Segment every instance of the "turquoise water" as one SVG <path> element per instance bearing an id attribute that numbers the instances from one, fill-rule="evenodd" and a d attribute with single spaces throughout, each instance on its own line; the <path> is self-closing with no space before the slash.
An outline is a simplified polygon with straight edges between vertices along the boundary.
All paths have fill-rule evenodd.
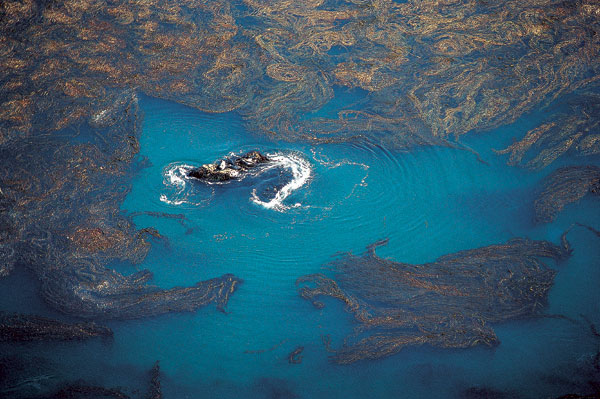
<path id="1" fill-rule="evenodd" d="M 350 333 L 354 322 L 341 303 L 327 300 L 325 309 L 317 310 L 298 296 L 294 280 L 309 273 L 327 272 L 326 264 L 339 251 L 361 252 L 373 241 L 389 237 L 389 245 L 377 249 L 380 256 L 414 264 L 432 261 L 444 254 L 501 242 L 519 236 L 556 241 L 574 221 L 599 226 L 598 199 L 588 198 L 567 207 L 552 224 L 534 226 L 532 205 L 537 184 L 552 168 L 537 173 L 508 166 L 489 149 L 503 148 L 545 116 L 535 113 L 497 131 L 469 135 L 462 143 L 478 152 L 484 164 L 471 151 L 449 148 L 422 148 L 405 153 L 367 143 L 313 145 L 272 141 L 246 131 L 238 114 L 209 114 L 169 102 L 141 96 L 140 105 L 145 114 L 140 153 L 150 162 L 136 177 L 122 210 L 133 215 L 137 227 L 153 226 L 165 237 L 154 241 L 150 254 L 140 266 L 114 265 L 125 274 L 146 268 L 153 272 L 155 284 L 167 288 L 232 273 L 245 281 L 231 299 L 225 315 L 210 306 L 193 313 L 168 315 L 144 320 L 108 323 L 115 333 L 114 340 L 71 344 L 40 345 L 34 352 L 61 360 L 62 375 L 49 378 L 84 379 L 108 386 L 144 386 L 146 369 L 160 359 L 165 398 L 311 397 L 365 398 L 458 396 L 462 389 L 477 386 L 517 392 L 524 397 L 554 396 L 567 392 L 576 372 L 590 363 L 599 346 L 580 315 L 600 324 L 600 295 L 597 289 L 600 278 L 598 237 L 578 227 L 567 236 L 576 251 L 570 259 L 555 266 L 559 271 L 550 295 L 549 314 L 561 314 L 575 320 L 540 318 L 494 325 L 501 343 L 500 347 L 451 350 L 422 347 L 409 348 L 392 357 L 342 366 L 330 362 L 320 336 L 330 333 L 335 347 Z M 184 186 L 172 185 L 177 166 L 206 164 L 233 152 L 237 154 L 254 149 L 287 157 L 303 168 L 300 174 L 305 181 L 276 207 L 270 209 L 253 200 L 253 192 L 266 203 L 271 197 L 267 190 L 287 184 L 294 178 L 288 167 L 263 179 L 251 178 L 229 184 L 206 186 L 187 181 Z M 50 314 L 31 289 L 2 296 L 2 308 Z M 12 291 L 26 275 L 20 273 L 0 281 L 4 292 Z M 305 346 L 302 364 L 288 364 L 287 355 L 298 346 Z M 148 215 L 143 211 L 184 215 L 186 220 Z M 335 97 L 350 101 L 361 93 L 347 92 Z M 582 160 L 565 159 L 551 168 Z"/>

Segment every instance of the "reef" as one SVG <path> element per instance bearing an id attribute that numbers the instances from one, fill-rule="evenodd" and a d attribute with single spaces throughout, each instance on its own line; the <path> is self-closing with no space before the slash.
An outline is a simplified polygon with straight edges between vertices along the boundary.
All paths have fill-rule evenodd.
<path id="1" fill-rule="evenodd" d="M 206 164 L 188 171 L 188 176 L 197 179 L 208 182 L 221 182 L 243 178 L 248 171 L 262 164 L 269 162 L 269 158 L 257 151 L 252 151 L 240 156 L 234 156 L 222 159 L 212 164 Z"/>
<path id="2" fill-rule="evenodd" d="M 504 0 L 500 2 L 419 0 L 397 2 L 382 0 L 332 2 L 319 0 L 306 2 L 249 0 L 176 0 L 172 2 L 124 0 L 110 1 L 70 0 L 57 3 L 28 0 L 5 0 L 0 6 L 0 142 L 41 130 L 54 131 L 90 118 L 103 122 L 112 116 L 102 108 L 114 102 L 122 91 L 135 90 L 211 112 L 240 111 L 250 129 L 282 139 L 330 142 L 366 139 L 401 149 L 419 145 L 446 145 L 468 132 L 486 130 L 513 122 L 526 113 L 571 95 L 586 96 L 598 88 L 600 8 L 595 1 L 531 0 Z M 595 114 L 586 110 L 569 123 L 580 133 L 566 133 L 556 142 L 539 142 L 557 155 L 565 148 L 578 147 L 582 153 L 597 149 L 597 135 L 584 129 L 594 127 Z M 346 88 L 363 97 L 335 108 L 330 115 L 316 117 L 312 114 L 334 99 L 338 88 Z"/>
<path id="3" fill-rule="evenodd" d="M 72 340 L 81 340 L 96 337 L 113 337 L 113 332 L 109 328 L 98 325 L 92 322 L 76 323 L 67 323 L 44 317 L 31 315 L 19 314 L 0 313 L 0 342 L 46 341 L 59 340 L 69 341 Z"/>
<path id="4" fill-rule="evenodd" d="M 336 274 L 334 279 L 318 273 L 297 279 L 300 296 L 319 308 L 325 307 L 320 297 L 331 297 L 343 302 L 358 324 L 354 333 L 346 338 L 342 346 L 333 352 L 331 359 L 341 365 L 365 359 L 375 359 L 395 354 L 406 347 L 425 344 L 443 348 L 465 348 L 481 345 L 493 346 L 500 343 L 491 325 L 511 319 L 525 318 L 540 314 L 543 310 L 556 272 L 540 261 L 540 257 L 561 260 L 569 255 L 568 248 L 547 242 L 517 238 L 502 244 L 463 251 L 440 257 L 435 262 L 413 265 L 380 258 L 375 252 L 375 248 L 388 242 L 382 241 L 371 245 L 363 255 L 343 254 L 329 265 Z"/>
<path id="5" fill-rule="evenodd" d="M 542 188 L 534 202 L 535 216 L 537 222 L 544 223 L 553 221 L 566 205 L 579 201 L 587 194 L 600 195 L 600 167 L 594 166 L 570 166 L 558 169 L 545 178 L 542 184 Z"/>
<path id="6" fill-rule="evenodd" d="M 64 313 L 78 317 L 96 319 L 128 319 L 152 316 L 170 312 L 191 311 L 214 302 L 222 311 L 241 280 L 228 274 L 187 287 L 163 289 L 147 284 L 153 275 L 145 269 L 125 276 L 109 267 L 111 263 L 117 261 L 136 265 L 145 258 L 150 246 L 148 239 L 161 236 L 152 228 L 136 229 L 130 220 L 120 210 L 120 205 L 125 197 L 130 178 L 141 165 L 136 162 L 135 157 L 139 149 L 138 138 L 141 118 L 135 94 L 126 93 L 127 97 L 109 109 L 111 118 L 101 124 L 91 123 L 76 129 L 67 129 L 61 134 L 46 135 L 41 133 L 22 140 L 15 140 L 0 147 L 0 195 L 2 230 L 0 237 L 0 251 L 7 256 L 2 258 L 0 269 L 5 276 L 17 265 L 25 266 L 39 282 L 41 295 L 50 306 Z"/>

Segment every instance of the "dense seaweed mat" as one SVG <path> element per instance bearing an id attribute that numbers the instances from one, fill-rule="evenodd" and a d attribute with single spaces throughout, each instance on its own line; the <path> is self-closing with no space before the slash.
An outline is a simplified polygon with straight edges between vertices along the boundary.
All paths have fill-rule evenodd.
<path id="1" fill-rule="evenodd" d="M 600 103 L 597 96 L 592 93 L 581 95 L 566 101 L 569 111 L 552 112 L 550 117 L 540 125 L 527 132 L 523 138 L 504 149 L 496 152 L 500 154 L 510 154 L 508 162 L 511 165 L 518 165 L 533 169 L 541 169 L 549 165 L 565 154 L 574 154 L 580 156 L 590 156 L 600 154 L 600 134 L 598 134 Z"/>
<path id="2" fill-rule="evenodd" d="M 558 260 L 566 258 L 569 253 L 567 248 L 544 241 L 533 241 L 525 239 L 513 239 L 505 244 L 478 248 L 444 256 L 431 263 L 413 265 L 380 258 L 375 252 L 376 247 L 388 241 L 379 242 L 370 246 L 365 254 L 358 256 L 351 254 L 344 255 L 330 265 L 336 273 L 335 280 L 320 274 L 298 278 L 299 294 L 320 309 L 325 305 L 317 299 L 322 296 L 333 297 L 343 302 L 359 324 L 354 335 L 347 338 L 343 346 L 331 356 L 337 363 L 349 363 L 363 359 L 374 359 L 397 353 L 406 346 L 427 344 L 447 348 L 465 348 L 477 345 L 497 345 L 498 340 L 490 324 L 538 314 L 542 311 L 556 272 L 543 264 L 538 258 L 543 257 Z"/>
<path id="3" fill-rule="evenodd" d="M 112 337 L 113 333 L 109 328 L 97 325 L 93 322 L 75 323 L 68 323 L 44 317 L 20 314 L 14 314 L 2 312 L 0 315 L 0 342 L 50 341 L 51 340 L 80 340 L 95 337 Z"/>
<path id="4" fill-rule="evenodd" d="M 110 120 L 89 129 L 90 141 L 77 144 L 58 135 L 37 135 L 0 148 L 1 171 L 3 234 L 0 244 L 3 252 L 1 271 L 6 275 L 19 263 L 30 269 L 39 281 L 41 292 L 46 302 L 59 311 L 84 318 L 138 318 L 176 311 L 190 311 L 212 302 L 222 309 L 240 281 L 231 274 L 199 283 L 192 287 L 163 290 L 146 284 L 153 276 L 147 270 L 125 276 L 108 267 L 109 262 L 118 260 L 138 264 L 146 255 L 149 248 L 148 235 L 159 235 L 154 229 L 137 230 L 118 208 L 126 194 L 127 180 L 132 168 L 131 162 L 138 150 L 139 116 L 136 97 L 130 95 L 129 99 L 117 105 Z"/>
<path id="5" fill-rule="evenodd" d="M 565 128 L 551 121 L 526 134 L 524 140 L 508 148 L 512 163 L 520 162 L 521 155 L 535 142 L 544 149 L 527 165 L 541 168 L 570 148 L 582 154 L 597 153 L 597 135 L 592 128 L 597 125 L 597 99 L 586 95 L 597 87 L 599 60 L 599 5 L 594 1 L 542 0 L 483 2 L 477 0 L 396 2 L 389 0 L 357 1 L 188 1 L 161 2 L 74 0 L 62 2 L 8 1 L 0 4 L 0 55 L 1 141 L 39 129 L 57 129 L 89 117 L 103 118 L 107 115 L 96 113 L 99 106 L 113 102 L 121 89 L 135 89 L 211 112 L 241 111 L 252 129 L 284 138 L 301 138 L 313 141 L 336 141 L 367 137 L 397 149 L 426 144 L 443 144 L 470 131 L 480 131 L 512 122 L 525 113 L 570 94 L 595 104 L 566 117 Z M 363 104 L 348 104 L 335 116 L 310 117 L 333 98 L 335 85 L 365 91 Z"/>
<path id="6" fill-rule="evenodd" d="M 535 213 L 537 222 L 551 222 L 562 209 L 566 205 L 578 201 L 589 193 L 597 195 L 600 194 L 600 167 L 594 166 L 571 166 L 558 169 L 553 172 L 543 180 L 541 191 L 535 201 Z"/>

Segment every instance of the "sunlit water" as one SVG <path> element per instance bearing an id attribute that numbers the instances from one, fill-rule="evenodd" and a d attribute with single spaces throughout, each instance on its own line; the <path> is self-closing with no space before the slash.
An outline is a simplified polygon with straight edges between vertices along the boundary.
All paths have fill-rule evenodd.
<path id="1" fill-rule="evenodd" d="M 577 221 L 600 227 L 599 201 L 591 197 L 567 207 L 553 224 L 533 225 L 532 201 L 539 180 L 560 164 L 538 173 L 506 166 L 490 148 L 503 148 L 544 116 L 534 113 L 506 128 L 467 137 L 463 142 L 480 154 L 484 164 L 470 151 L 447 148 L 422 148 L 406 153 L 365 142 L 317 146 L 268 140 L 245 130 L 238 114 L 208 114 L 169 102 L 144 97 L 140 99 L 145 115 L 140 153 L 150 164 L 137 175 L 123 208 L 140 227 L 155 226 L 166 239 L 154 241 L 151 253 L 137 269 L 128 265 L 114 265 L 125 274 L 145 267 L 153 272 L 155 284 L 167 288 L 232 273 L 245 281 L 231 299 L 225 315 L 210 306 L 193 313 L 168 315 L 144 320 L 108 323 L 115 330 L 114 340 L 79 343 L 34 345 L 34 353 L 60 360 L 59 374 L 47 378 L 73 380 L 80 378 L 106 386 L 145 387 L 146 372 L 156 359 L 161 361 L 165 398 L 313 397 L 322 398 L 452 397 L 471 385 L 514 391 L 525 397 L 555 396 L 565 392 L 565 378 L 591 361 L 599 346 L 585 323 L 540 318 L 494 325 L 502 344 L 498 347 L 451 350 L 423 347 L 409 348 L 390 358 L 341 366 L 330 363 L 320 337 L 330 333 L 336 347 L 355 325 L 340 302 L 327 301 L 325 309 L 317 310 L 298 296 L 295 281 L 301 275 L 327 271 L 326 264 L 340 251 L 362 252 L 369 243 L 389 237 L 389 244 L 377 250 L 381 256 L 412 263 L 432 261 L 443 254 L 505 241 L 518 235 L 557 242 L 562 232 Z M 583 229 L 574 229 L 568 236 L 576 251 L 569 260 L 554 266 L 559 270 L 550 298 L 548 314 L 561 314 L 581 321 L 580 314 L 600 324 L 600 295 L 597 289 L 600 278 L 598 237 Z M 275 161 L 240 181 L 208 185 L 186 177 L 186 170 L 234 154 L 239 154 L 258 149 Z M 28 276 L 19 273 L 0 282 L 3 291 L 2 308 L 51 315 L 32 289 L 13 289 Z M 289 365 L 287 355 L 298 346 L 305 346 L 303 363 Z M 162 217 L 144 212 L 183 214 L 186 219 Z M 353 97 L 353 92 L 342 92 L 340 98 Z M 583 160 L 565 159 L 563 165 Z"/>

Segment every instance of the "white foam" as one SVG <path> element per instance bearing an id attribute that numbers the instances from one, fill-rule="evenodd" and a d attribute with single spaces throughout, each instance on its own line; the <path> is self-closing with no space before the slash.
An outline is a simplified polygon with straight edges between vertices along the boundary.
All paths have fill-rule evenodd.
<path id="1" fill-rule="evenodd" d="M 276 168 L 287 169 L 291 171 L 292 175 L 292 180 L 283 186 L 270 201 L 262 201 L 256 193 L 256 189 L 253 190 L 251 200 L 255 203 L 262 206 L 267 209 L 271 209 L 282 212 L 293 207 L 293 208 L 300 207 L 300 202 L 290 206 L 283 204 L 284 200 L 292 194 L 296 190 L 302 187 L 309 181 L 312 171 L 311 167 L 309 162 L 298 155 L 293 153 L 276 153 L 272 154 L 266 154 L 271 161 L 265 169 L 266 170 Z"/>
<path id="2" fill-rule="evenodd" d="M 188 179 L 187 176 L 190 170 L 194 168 L 193 166 L 179 163 L 173 163 L 164 168 L 163 175 L 163 183 L 171 193 L 169 195 L 163 194 L 160 195 L 160 201 L 172 205 L 180 205 L 186 203 L 191 203 L 187 198 L 185 191 Z"/>

